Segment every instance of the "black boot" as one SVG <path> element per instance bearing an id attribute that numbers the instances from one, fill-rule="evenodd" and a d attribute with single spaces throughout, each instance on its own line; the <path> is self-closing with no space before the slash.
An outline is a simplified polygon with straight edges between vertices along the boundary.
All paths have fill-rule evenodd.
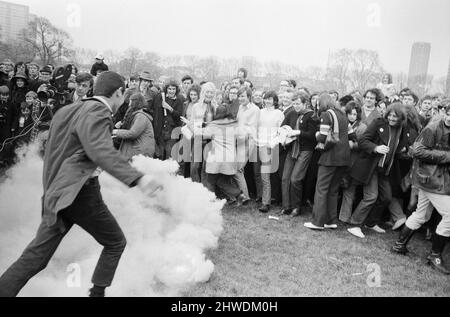
<path id="1" fill-rule="evenodd" d="M 408 251 L 407 247 L 406 247 L 408 242 L 409 242 L 415 231 L 409 228 L 405 225 L 402 230 L 401 232 L 398 240 L 392 248 L 392 251 L 401 254 L 406 254 Z"/>
<path id="2" fill-rule="evenodd" d="M 450 274 L 450 270 L 446 267 L 441 255 L 443 250 L 444 250 L 446 242 L 447 242 L 448 238 L 437 234 L 435 233 L 433 237 L 432 244 L 432 250 L 431 254 L 427 258 L 429 263 L 433 268 L 442 273 L 448 275 Z"/>
<path id="3" fill-rule="evenodd" d="M 94 285 L 90 290 L 89 297 L 105 297 L 105 287 L 100 287 L 96 285 Z"/>

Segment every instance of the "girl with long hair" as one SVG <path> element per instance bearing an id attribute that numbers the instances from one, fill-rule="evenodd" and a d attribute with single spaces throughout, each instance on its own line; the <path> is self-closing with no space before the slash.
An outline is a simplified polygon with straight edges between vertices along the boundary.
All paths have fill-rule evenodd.
<path id="1" fill-rule="evenodd" d="M 141 154 L 146 156 L 153 157 L 155 153 L 155 140 L 151 116 L 146 113 L 143 110 L 146 104 L 145 97 L 140 93 L 135 93 L 130 98 L 130 105 L 124 117 L 121 129 L 113 130 L 113 136 L 121 140 L 120 148 L 119 149 L 126 158 L 130 160 L 134 156 Z"/>

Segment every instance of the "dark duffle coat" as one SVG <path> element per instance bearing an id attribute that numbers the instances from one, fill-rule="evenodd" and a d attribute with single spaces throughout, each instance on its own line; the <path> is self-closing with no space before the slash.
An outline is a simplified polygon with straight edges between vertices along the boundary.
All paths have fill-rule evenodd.
<path id="1" fill-rule="evenodd" d="M 354 179 L 364 184 L 368 184 L 370 180 L 377 168 L 379 161 L 383 156 L 374 152 L 375 148 L 380 145 L 388 145 L 390 136 L 389 122 L 383 118 L 377 118 L 370 124 L 359 141 L 359 147 L 361 150 L 360 155 L 353 166 L 350 172 L 350 176 Z M 407 138 L 403 125 L 399 128 L 403 129 L 400 135 L 398 145 L 395 150 L 395 156 L 406 149 L 407 142 Z M 391 180 L 401 182 L 400 171 L 397 169 L 398 165 L 393 164 L 390 171 Z M 394 157 L 394 161 L 399 158 Z"/>

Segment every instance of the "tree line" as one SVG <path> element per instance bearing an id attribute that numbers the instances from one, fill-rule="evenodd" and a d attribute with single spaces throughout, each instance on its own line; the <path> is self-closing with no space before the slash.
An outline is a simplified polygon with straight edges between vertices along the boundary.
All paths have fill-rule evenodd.
<path id="1" fill-rule="evenodd" d="M 313 87 L 317 90 L 328 90 L 333 89 L 343 92 L 355 90 L 365 91 L 368 87 L 375 87 L 385 72 L 377 52 L 364 49 L 352 50 L 344 48 L 330 53 L 327 66 L 323 67 L 312 66 L 304 68 L 276 61 L 262 62 L 251 56 L 245 56 L 241 58 L 221 58 L 214 56 L 202 57 L 191 55 L 161 55 L 155 52 L 143 51 L 135 47 L 131 47 L 124 51 L 108 50 L 102 52 L 110 69 L 116 71 L 125 76 L 129 76 L 144 70 L 148 71 L 156 77 L 163 75 L 175 78 L 181 78 L 184 74 L 189 74 L 199 80 L 206 80 L 214 82 L 218 85 L 234 76 L 237 69 L 243 66 L 247 69 L 254 86 L 263 88 L 276 87 L 282 79 L 295 79 L 302 86 Z M 16 61 L 36 61 L 42 65 L 53 64 L 75 63 L 80 69 L 89 70 L 95 55 L 99 52 L 89 49 L 74 47 L 73 40 L 69 33 L 57 27 L 44 17 L 38 17 L 30 22 L 27 29 L 23 30 L 21 37 L 13 41 L 0 41 L 0 57 L 13 59 Z M 423 94 L 432 89 L 438 92 L 445 92 L 445 77 L 436 79 L 429 75 Z M 394 79 L 399 89 L 406 87 L 406 77 L 404 73 L 394 74 Z"/>

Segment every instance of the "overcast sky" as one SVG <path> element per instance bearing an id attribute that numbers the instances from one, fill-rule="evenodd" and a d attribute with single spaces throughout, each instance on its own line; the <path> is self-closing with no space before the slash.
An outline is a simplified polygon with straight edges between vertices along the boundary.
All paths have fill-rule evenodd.
<path id="1" fill-rule="evenodd" d="M 450 57 L 450 0 L 252 0 L 80 0 L 8 0 L 12 2 L 29 5 L 32 13 L 49 18 L 54 24 L 67 30 L 72 36 L 77 46 L 95 49 L 100 52 L 109 49 L 124 50 L 131 46 L 166 54 L 192 54 L 204 56 L 211 55 L 226 57 L 254 56 L 262 61 L 277 60 L 305 67 L 310 66 L 326 66 L 329 51 L 341 48 L 361 48 L 378 50 L 384 67 L 391 72 L 408 71 L 412 42 L 419 41 L 432 43 L 429 72 L 439 77 L 447 74 Z M 75 15 L 80 9 L 80 19 Z"/>

